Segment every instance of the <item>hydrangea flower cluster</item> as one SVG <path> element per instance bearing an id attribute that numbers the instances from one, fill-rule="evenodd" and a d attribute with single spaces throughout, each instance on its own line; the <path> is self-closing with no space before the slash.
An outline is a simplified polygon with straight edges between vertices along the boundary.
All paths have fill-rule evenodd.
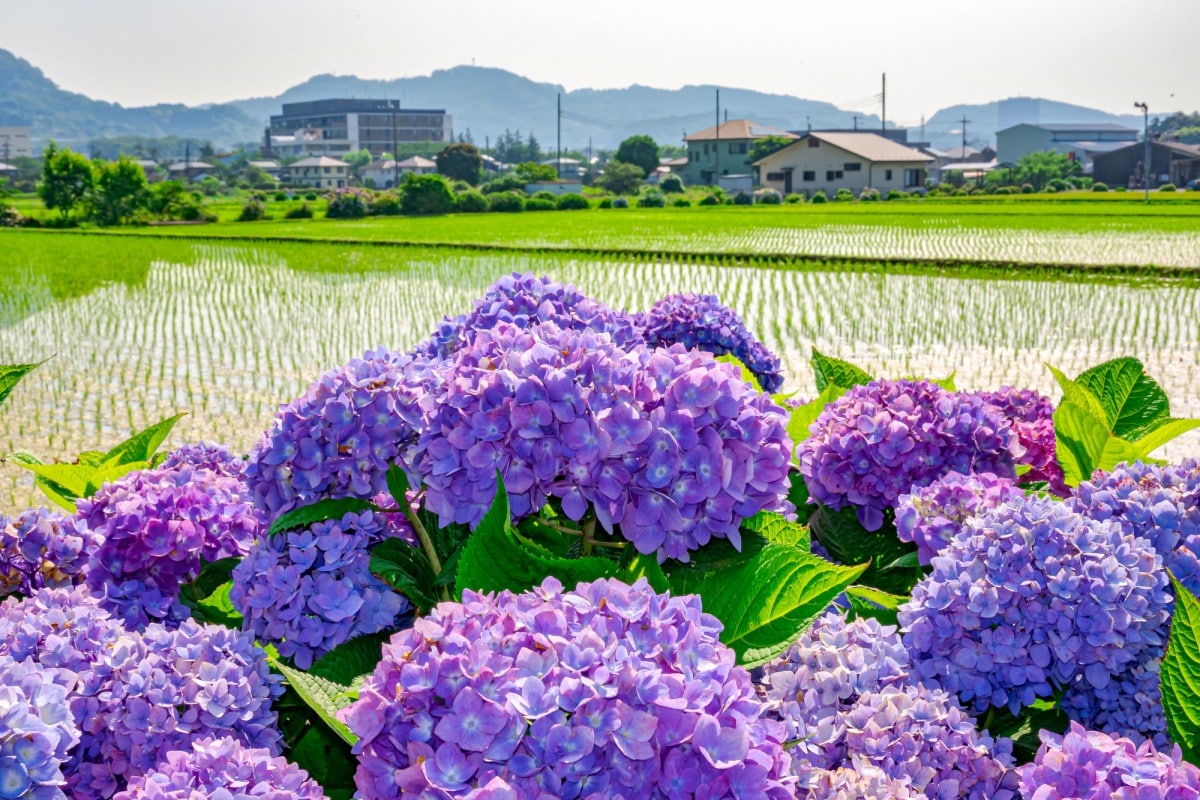
<path id="1" fill-rule="evenodd" d="M 365 681 L 358 701 L 340 713 L 360 739 L 356 786 L 363 800 L 420 795 L 457 797 L 548 796 L 571 798 L 702 796 L 780 798 L 792 796 L 781 723 L 764 718 L 748 672 L 734 664 L 734 653 L 718 641 L 719 622 L 701 611 L 698 597 L 656 594 L 643 579 L 631 587 L 611 579 L 582 584 L 568 593 L 551 577 L 525 594 L 480 595 L 465 591 L 462 603 L 444 603 L 383 647 L 383 660 Z"/>
<path id="2" fill-rule="evenodd" d="M 1061 497 L 1071 494 L 1056 456 L 1056 440 L 1053 421 L 1054 405 L 1052 399 L 1034 390 L 1002 386 L 998 390 L 975 393 L 987 404 L 998 410 L 1011 424 L 1024 452 L 1015 463 L 1031 467 L 1022 479 L 1028 482 L 1046 482 L 1052 492 Z"/>
<path id="3" fill-rule="evenodd" d="M 180 587 L 198 577 L 203 563 L 244 554 L 263 523 L 240 476 L 228 474 L 228 468 L 216 471 L 181 461 L 178 466 L 132 472 L 111 483 L 106 483 L 94 496 L 77 501 L 78 520 L 103 540 L 90 554 L 87 581 L 94 595 L 132 627 L 142 627 L 152 621 L 175 623 L 190 615 L 178 598 Z"/>
<path id="4" fill-rule="evenodd" d="M 715 295 L 689 293 L 691 292 L 669 295 L 658 301 L 640 320 L 645 341 L 650 346 L 667 346 L 678 343 L 718 355 L 732 354 L 749 369 L 765 392 L 776 393 L 782 386 L 784 381 L 779 358 L 769 351 L 745 326 L 740 316 L 730 308 L 721 303 Z"/>
<path id="5" fill-rule="evenodd" d="M 100 537 L 75 519 L 44 508 L 24 510 L 14 518 L 0 517 L 0 597 L 11 594 L 29 596 L 39 589 L 69 586 L 83 581 L 90 552 L 100 544 Z"/>
<path id="6" fill-rule="evenodd" d="M 68 690 L 74 682 L 73 674 L 65 670 L 43 669 L 32 660 L 16 661 L 5 655 L 0 655 L 0 797 L 27 800 L 53 800 L 64 797 L 61 787 L 65 784 L 62 766 L 81 737 L 67 701 Z"/>
<path id="7" fill-rule="evenodd" d="M 814 770 L 805 776 L 808 790 L 797 795 L 803 800 L 926 800 L 926 793 L 915 790 L 908 778 L 891 778 L 880 768 L 856 756 L 852 760 L 850 765 L 833 770 Z"/>
<path id="8" fill-rule="evenodd" d="M 398 536 L 412 542 L 412 534 L 401 514 L 365 512 L 347 514 L 340 519 L 318 522 L 307 528 L 259 538 L 234 571 L 231 601 L 244 618 L 243 629 L 264 641 L 275 644 L 281 656 L 290 657 L 299 668 L 307 669 L 317 658 L 350 638 L 396 627 L 397 618 L 411 608 L 407 599 L 371 573 L 369 548 L 383 539 Z"/>
<path id="9" fill-rule="evenodd" d="M 267 748 L 274 755 L 280 754 L 282 742 L 272 702 L 283 692 L 279 677 L 271 673 L 264 654 L 247 635 L 223 627 L 186 621 L 174 630 L 152 623 L 143 633 L 127 635 L 109 652 L 102 654 L 101 660 L 111 671 L 98 693 L 72 697 L 72 710 L 84 736 L 73 757 L 74 774 L 68 779 L 77 797 L 110 797 L 128 780 L 152 769 L 171 751 L 186 748 L 195 740 L 216 736 L 235 736 L 252 747 Z"/>
<path id="10" fill-rule="evenodd" d="M 862 773 L 862 789 L 870 797 L 893 788 L 903 789 L 897 795 L 990 799 L 1009 796 L 1002 789 L 1002 781 L 1011 762 L 1011 743 L 979 733 L 973 721 L 947 692 L 923 687 L 912 682 L 910 660 L 896 629 L 865 618 L 848 623 L 837 613 L 827 613 L 779 658 L 763 669 L 768 714 L 783 720 L 791 747 L 794 771 L 810 789 L 810 797 L 850 797 L 860 784 L 847 770 L 869 766 L 873 768 Z"/>
<path id="11" fill-rule="evenodd" d="M 536 277 L 529 273 L 514 273 L 503 277 L 487 289 L 482 297 L 476 300 L 472 311 L 452 318 L 446 317 L 429 339 L 416 352 L 428 358 L 442 360 L 450 358 L 462 348 L 469 346 L 477 331 L 492 330 L 501 322 L 525 328 L 549 321 L 561 329 L 607 333 L 619 347 L 640 343 L 644 337 L 633 318 L 585 295 L 574 286 Z"/>
<path id="12" fill-rule="evenodd" d="M 1022 503 L 1006 503 L 968 521 L 931 563 L 933 570 L 914 589 L 911 598 L 898 613 L 917 678 L 924 683 L 941 686 L 981 712 L 991 706 L 1006 706 L 1013 712 L 1081 679 L 1100 689 L 1108 685 L 1114 676 L 1163 645 L 1159 632 L 1168 614 L 1170 599 L 1161 559 L 1144 540 L 1130 535 L 1114 523 L 1087 519 L 1054 499 L 1031 497 Z"/>
<path id="13" fill-rule="evenodd" d="M 1114 738 L 1102 732 L 1090 731 L 1073 722 L 1066 734 L 1058 735 L 1044 730 L 1041 735 L 1042 744 L 1034 761 L 1019 768 L 1021 796 L 1038 800 L 1070 800 L 1074 798 L 1104 798 L 1114 800 L 1170 800 L 1200 796 L 1200 769 L 1183 761 L 1177 745 L 1170 753 L 1159 752 L 1149 741 L 1137 746 L 1128 739 Z"/>
<path id="14" fill-rule="evenodd" d="M 422 418 L 418 400 L 426 392 L 425 383 L 430 378 L 428 361 L 380 349 L 324 373 L 297 399 L 282 408 L 249 459 L 245 477 L 256 505 L 266 513 L 268 523 L 287 511 L 325 498 L 348 497 L 371 498 L 387 490 L 386 473 L 390 465 L 401 460 L 405 450 L 414 440 Z"/>
<path id="15" fill-rule="evenodd" d="M 798 445 L 799 465 L 813 499 L 835 510 L 852 505 L 865 529 L 875 531 L 883 525 L 884 511 L 894 506 L 900 495 L 950 472 L 989 472 L 1004 477 L 1015 477 L 1015 460 L 1022 453 L 1011 424 L 977 396 L 950 392 L 929 381 L 876 381 L 851 388 L 845 395 L 826 406 L 810 428 L 811 436 Z"/>
<path id="16" fill-rule="evenodd" d="M 966 475 L 956 472 L 950 472 L 927 485 L 899 497 L 895 507 L 897 535 L 900 540 L 917 543 L 919 563 L 926 565 L 945 546 L 966 520 L 1006 502 L 1023 502 L 1025 494 L 1011 478 L 1004 478 L 988 473 Z"/>
<path id="17" fill-rule="evenodd" d="M 176 469 L 187 466 L 197 469 L 209 470 L 225 477 L 238 478 L 244 474 L 246 464 L 243 458 L 236 455 L 225 445 L 206 442 L 201 442 L 183 445 L 169 452 L 159 467 L 166 469 Z"/>
<path id="18" fill-rule="evenodd" d="M 115 795 L 114 800 L 197 800 L 204 798 L 227 800 L 325 800 L 326 796 L 319 785 L 303 770 L 267 749 L 248 747 L 234 737 L 200 739 L 192 743 L 189 750 L 177 750 L 167 753 L 164 760 L 152 770 L 130 781 L 127 788 Z"/>
<path id="19" fill-rule="evenodd" d="M 523 329 L 501 322 L 492 330 L 480 331 L 444 371 L 445 396 L 427 396 L 431 414 L 415 451 L 413 468 L 426 479 L 426 505 L 443 523 L 477 524 L 490 505 L 496 490 L 496 470 L 502 473 L 514 518 L 535 513 L 551 495 L 560 498 L 565 515 L 579 521 L 591 507 L 606 531 L 617 529 L 643 553 L 687 560 L 689 552 L 715 538 L 729 538 L 738 545 L 738 522 L 762 510 L 786 508 L 789 443 L 783 409 L 742 381 L 736 367 L 717 362 L 711 355 L 683 348 L 619 350 L 605 334 L 561 330 L 549 322 Z"/>
<path id="20" fill-rule="evenodd" d="M 45 669 L 63 669 L 78 675 L 80 694 L 95 694 L 103 681 L 111 672 L 101 658 L 104 653 L 114 650 L 125 633 L 124 627 L 97 603 L 84 585 L 67 588 L 42 589 L 24 599 L 11 597 L 0 603 L 0 656 L 6 655 L 17 661 L 32 659 Z"/>
<path id="21" fill-rule="evenodd" d="M 1067 689 L 1059 703 L 1060 708 L 1073 720 L 1077 721 L 1088 728 L 1127 738 L 1137 744 L 1149 739 L 1157 748 L 1169 747 L 1170 741 L 1160 688 L 1160 675 L 1162 659 L 1160 655 L 1153 658 L 1147 658 L 1126 668 L 1102 688 L 1096 688 L 1086 681 L 1078 682 Z"/>

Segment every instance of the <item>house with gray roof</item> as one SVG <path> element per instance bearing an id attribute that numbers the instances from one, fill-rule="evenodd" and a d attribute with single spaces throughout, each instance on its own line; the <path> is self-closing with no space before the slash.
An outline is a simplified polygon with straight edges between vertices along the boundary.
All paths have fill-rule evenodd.
<path id="1" fill-rule="evenodd" d="M 865 188 L 873 188 L 884 194 L 892 189 L 907 191 L 924 186 L 927 168 L 935 159 L 920 151 L 871 132 L 813 132 L 806 134 L 790 145 L 754 163 L 762 187 L 775 189 L 784 194 L 799 193 L 809 197 L 820 189 L 831 196 L 840 188 L 850 189 L 856 196 Z"/>
<path id="2" fill-rule="evenodd" d="M 1051 151 L 1062 153 L 1081 163 L 1084 172 L 1090 173 L 1096 155 L 1123 148 L 1139 140 L 1137 129 L 1113 123 L 1069 124 L 1042 124 L 1022 123 L 996 132 L 997 141 L 996 156 L 1001 164 L 1015 164 L 1028 153 Z"/>

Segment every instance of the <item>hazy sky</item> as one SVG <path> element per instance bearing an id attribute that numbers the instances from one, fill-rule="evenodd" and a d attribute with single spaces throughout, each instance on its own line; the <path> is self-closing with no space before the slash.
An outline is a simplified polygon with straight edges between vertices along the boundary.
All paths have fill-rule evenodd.
<path id="1" fill-rule="evenodd" d="M 1200 0 L 993 0 L 989 2 L 890 0 L 755 0 L 751 2 L 612 0 L 584 4 L 571 0 L 460 0 L 456 2 L 361 0 L 343 4 L 322 0 L 209 0 L 184 4 L 175 0 L 0 0 L 0 46 L 33 63 L 62 88 L 126 105 L 178 102 L 196 104 L 277 94 L 319 72 L 385 79 L 418 75 L 464 63 L 497 67 L 569 89 L 714 84 L 801 96 L 875 114 L 881 73 L 888 73 L 888 119 L 911 126 L 945 105 L 1037 95 L 1120 113 L 1135 113 L 1133 101 L 1146 100 L 1153 113 L 1200 109 Z"/>

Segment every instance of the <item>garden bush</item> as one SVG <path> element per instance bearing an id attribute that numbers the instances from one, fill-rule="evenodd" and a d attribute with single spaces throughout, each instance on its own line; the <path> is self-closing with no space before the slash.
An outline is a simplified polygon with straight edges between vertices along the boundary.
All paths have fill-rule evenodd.
<path id="1" fill-rule="evenodd" d="M 507 213 L 523 211 L 525 206 L 525 197 L 521 194 L 510 191 L 504 191 L 491 194 L 488 198 L 490 210 L 494 212 L 505 212 Z"/>
<path id="2" fill-rule="evenodd" d="M 513 191 L 523 191 L 527 181 L 514 173 L 510 173 L 494 179 L 484 184 L 479 188 L 481 192 L 488 195 Z"/>
<path id="3" fill-rule="evenodd" d="M 1043 192 L 1047 194 L 1055 194 L 1059 192 L 1059 190 L 1056 186 L 1048 184 L 1044 189 Z"/>
<path id="4" fill-rule="evenodd" d="M 533 196 L 525 199 L 524 206 L 524 211 L 550 211 L 557 210 L 557 205 L 556 200 L 542 197 Z"/>
<path id="5" fill-rule="evenodd" d="M 888 201 L 905 199 L 909 196 L 905 192 L 896 189 L 892 189 L 887 192 L 885 199 Z"/>
<path id="6" fill-rule="evenodd" d="M 455 211 L 459 213 L 476 213 L 487 212 L 490 208 L 488 197 L 478 190 L 472 189 L 458 193 L 455 203 Z"/>
<path id="7" fill-rule="evenodd" d="M 609 197 L 604 197 L 597 203 L 597 208 L 602 209 L 609 209 L 613 208 L 613 199 Z"/>
<path id="8" fill-rule="evenodd" d="M 757 190 L 754 194 L 755 203 L 766 205 L 781 205 L 783 199 L 781 193 L 774 189 L 767 188 Z"/>
<path id="9" fill-rule="evenodd" d="M 582 195 L 575 193 L 568 193 L 560 196 L 556 202 L 557 208 L 561 210 L 584 210 L 590 208 L 588 200 Z"/>
<path id="10" fill-rule="evenodd" d="M 369 207 L 369 214 L 381 216 L 395 216 L 402 213 L 402 199 L 399 192 L 392 190 L 377 192 L 372 195 Z"/>
<path id="11" fill-rule="evenodd" d="M 836 191 L 834 199 L 839 202 L 852 201 L 854 200 L 854 195 L 851 189 L 845 188 L 840 188 Z"/>
<path id="12" fill-rule="evenodd" d="M 402 212 L 406 215 L 439 215 L 451 213 L 454 209 L 456 197 L 449 182 L 441 175 L 435 174 L 417 175 L 410 173 L 403 182 L 400 203 Z"/>
<path id="13" fill-rule="evenodd" d="M 1020 188 L 1021 194 L 1030 194 L 1035 192 L 1034 188 L 1032 184 L 1028 183 L 1023 183 Z"/>
<path id="14" fill-rule="evenodd" d="M 817 204 L 823 204 L 827 202 L 828 198 L 824 190 L 817 190 L 813 195 L 810 202 Z"/>
<path id="15" fill-rule="evenodd" d="M 1108 192 L 1109 188 L 1106 183 L 1097 181 L 1093 183 L 1091 187 L 1091 191 L 1096 192 Z"/>
<path id="16" fill-rule="evenodd" d="M 1177 192 L 1177 187 L 1172 183 L 1165 183 L 1158 187 L 1158 191 L 1163 192 Z"/>
<path id="17" fill-rule="evenodd" d="M 929 189 L 926 195 L 928 197 L 937 197 L 942 193 L 938 188 L 934 187 L 934 188 Z"/>
<path id="18" fill-rule="evenodd" d="M 269 218 L 266 212 L 264 203 L 259 199 L 251 197 L 246 201 L 241 210 L 238 219 L 240 221 L 259 221 Z"/>
<path id="19" fill-rule="evenodd" d="M 326 217 L 333 219 L 353 219 L 365 217 L 369 213 L 373 195 L 369 190 L 354 188 L 336 190 L 327 196 L 327 202 Z"/>
<path id="20" fill-rule="evenodd" d="M 1068 183 L 1066 180 L 1059 178 L 1052 178 L 1045 184 L 1044 191 L 1048 192 L 1052 190 L 1055 192 L 1060 192 L 1068 190 Z"/>
<path id="21" fill-rule="evenodd" d="M 672 203 L 672 207 L 683 208 L 691 207 L 691 201 L 685 197 L 677 197 L 673 199 Z"/>
<path id="22" fill-rule="evenodd" d="M 618 196 L 612 200 L 611 207 L 615 209 L 622 209 L 629 208 L 629 202 L 627 198 Z"/>
<path id="23" fill-rule="evenodd" d="M 304 199 L 311 202 L 317 200 L 317 194 L 311 191 L 306 193 Z"/>
<path id="24" fill-rule="evenodd" d="M 881 200 L 879 191 L 870 187 L 868 187 L 863 189 L 858 198 L 861 201 L 873 202 Z"/>
<path id="25" fill-rule="evenodd" d="M 552 192 L 545 190 L 540 190 L 532 195 L 532 198 L 539 200 L 557 202 L 558 195 Z"/>
<path id="26" fill-rule="evenodd" d="M 1122 185 L 1118 185 L 1114 190 L 1116 192 L 1126 192 L 1127 188 L 1126 187 Z"/>
<path id="27" fill-rule="evenodd" d="M 304 202 L 298 207 L 290 209 L 285 213 L 285 219 L 311 219 L 314 215 L 312 209 L 308 206 L 307 202 Z"/>
<path id="28" fill-rule="evenodd" d="M 707 194 L 698 201 L 698 206 L 714 206 L 723 204 L 723 197 L 714 193 Z"/>
<path id="29" fill-rule="evenodd" d="M 274 200 L 278 202 L 283 202 L 287 200 L 288 196 L 286 192 L 277 192 L 274 196 Z"/>
<path id="30" fill-rule="evenodd" d="M 805 198 L 802 194 L 794 193 L 790 193 L 784 199 L 785 204 L 801 204 L 805 202 Z"/>
<path id="31" fill-rule="evenodd" d="M 666 200 L 662 193 L 651 189 L 642 194 L 637 200 L 638 207 L 647 208 L 663 208 L 666 204 Z"/>
<path id="32" fill-rule="evenodd" d="M 746 206 L 754 204 L 755 199 L 753 194 L 749 192 L 739 191 L 732 196 L 732 205 Z"/>
<path id="33" fill-rule="evenodd" d="M 678 174 L 671 173 L 662 177 L 658 183 L 658 187 L 661 192 L 668 194 L 675 194 L 685 192 L 685 187 L 682 179 Z"/>

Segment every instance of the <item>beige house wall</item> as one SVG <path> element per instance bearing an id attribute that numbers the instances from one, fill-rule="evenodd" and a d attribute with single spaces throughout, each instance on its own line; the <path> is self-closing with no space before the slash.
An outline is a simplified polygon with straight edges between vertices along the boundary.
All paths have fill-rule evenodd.
<path id="1" fill-rule="evenodd" d="M 838 189 L 850 189 L 857 196 L 864 188 L 871 187 L 885 194 L 892 189 L 909 191 L 923 184 L 927 164 L 923 162 L 873 162 L 823 141 L 816 147 L 811 147 L 808 142 L 817 140 L 805 139 L 769 156 L 758 165 L 760 186 L 788 193 L 786 172 L 792 172 L 790 192 L 810 196 L 820 189 L 832 197 Z M 906 185 L 906 170 L 919 170 L 918 180 L 913 181 L 911 173 Z M 806 172 L 812 172 L 812 180 L 804 180 Z"/>

